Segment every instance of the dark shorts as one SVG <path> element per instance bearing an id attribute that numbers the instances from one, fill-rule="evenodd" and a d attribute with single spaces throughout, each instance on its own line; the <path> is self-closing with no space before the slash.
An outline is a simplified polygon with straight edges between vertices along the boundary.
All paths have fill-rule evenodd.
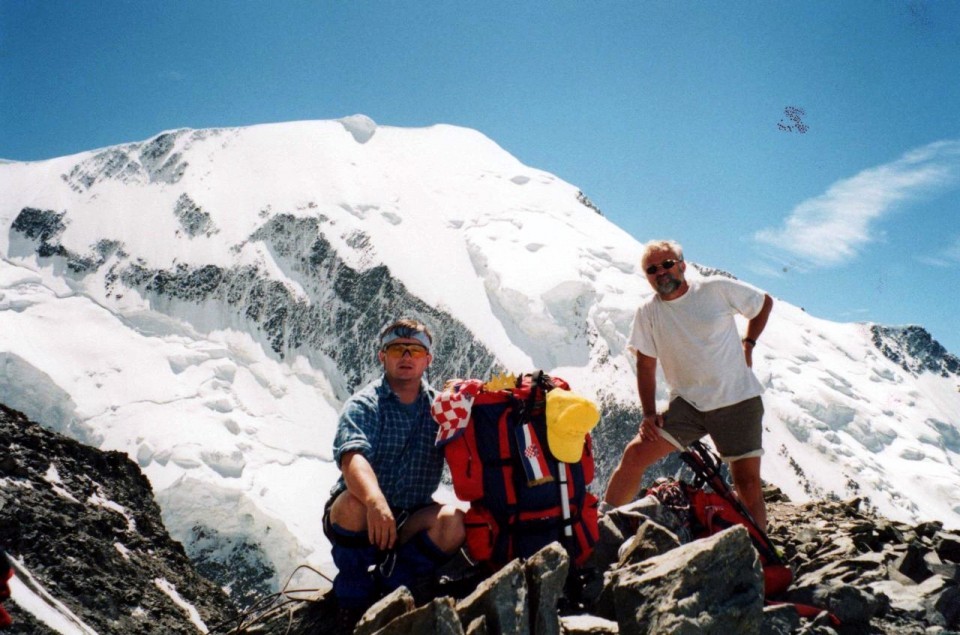
<path id="1" fill-rule="evenodd" d="M 361 536 L 351 537 L 347 537 L 340 533 L 334 532 L 330 517 L 332 506 L 334 502 L 339 496 L 345 494 L 346 489 L 335 496 L 329 497 L 325 505 L 322 520 L 322 526 L 324 534 L 332 544 L 335 542 L 343 546 L 352 547 L 362 547 L 370 544 L 365 533 Z M 395 508 L 391 506 L 391 510 L 398 522 L 398 528 L 415 512 L 437 503 L 430 502 L 407 510 Z"/>
<path id="2" fill-rule="evenodd" d="M 757 457 L 763 455 L 762 442 L 762 421 L 764 410 L 761 398 L 758 396 L 732 405 L 709 411 L 700 411 L 679 397 L 670 402 L 668 409 L 663 415 L 664 425 L 662 430 L 683 448 L 706 435 L 710 436 L 723 460 L 730 462 L 744 458 Z"/>

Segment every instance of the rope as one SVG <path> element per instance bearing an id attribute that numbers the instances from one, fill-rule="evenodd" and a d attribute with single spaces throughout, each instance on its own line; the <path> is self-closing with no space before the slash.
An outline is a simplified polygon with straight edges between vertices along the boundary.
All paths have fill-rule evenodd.
<path id="1" fill-rule="evenodd" d="M 227 635 L 240 635 L 246 632 L 251 627 L 263 621 L 266 616 L 292 603 L 306 601 L 311 602 L 316 601 L 292 596 L 292 594 L 305 593 L 318 593 L 320 588 L 296 589 L 290 589 L 289 586 L 294 576 L 301 570 L 308 570 L 318 575 L 332 584 L 333 580 L 321 571 L 305 564 L 301 564 L 292 571 L 280 591 L 262 597 L 236 617 L 224 621 L 208 629 L 211 634 L 221 632 Z M 293 616 L 291 612 L 285 633 L 289 633 L 293 622 Z M 220 630 L 226 628 L 235 623 L 229 630 Z"/>

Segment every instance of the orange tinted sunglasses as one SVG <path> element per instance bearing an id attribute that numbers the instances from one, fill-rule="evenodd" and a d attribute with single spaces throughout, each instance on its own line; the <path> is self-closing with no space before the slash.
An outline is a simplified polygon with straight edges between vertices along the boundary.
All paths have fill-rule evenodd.
<path id="1" fill-rule="evenodd" d="M 428 350 L 423 346 L 419 344 L 392 343 L 386 346 L 383 350 L 388 357 L 395 359 L 400 359 L 408 352 L 412 358 L 417 359 L 424 357 L 428 354 Z"/>

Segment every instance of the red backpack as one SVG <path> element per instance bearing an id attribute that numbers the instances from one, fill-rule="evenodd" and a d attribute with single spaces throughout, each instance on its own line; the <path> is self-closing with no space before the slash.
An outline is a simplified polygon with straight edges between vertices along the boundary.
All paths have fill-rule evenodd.
<path id="1" fill-rule="evenodd" d="M 555 388 L 569 389 L 567 382 L 540 372 L 521 376 L 513 387 L 489 391 L 479 380 L 458 381 L 437 396 L 432 413 L 441 427 L 437 443 L 442 446 L 451 472 L 454 490 L 460 499 L 472 503 L 466 514 L 466 549 L 474 560 L 499 568 L 517 557 L 527 558 L 552 542 L 559 541 L 567 550 L 575 566 L 582 566 L 590 556 L 598 536 L 597 498 L 585 489 L 595 476 L 591 437 L 586 435 L 581 459 L 575 463 L 564 463 L 555 458 L 548 445 L 545 412 L 546 393 Z"/>
<path id="2" fill-rule="evenodd" d="M 759 527 L 748 510 L 730 488 L 720 473 L 720 458 L 700 441 L 696 441 L 680 454 L 681 459 L 696 472 L 697 478 L 693 487 L 685 485 L 695 521 L 701 528 L 702 535 L 711 535 L 736 524 L 745 526 L 759 555 L 764 575 L 764 596 L 774 596 L 783 593 L 793 581 L 793 573 L 764 530 Z M 700 488 L 708 484 L 714 492 L 707 492 Z"/>

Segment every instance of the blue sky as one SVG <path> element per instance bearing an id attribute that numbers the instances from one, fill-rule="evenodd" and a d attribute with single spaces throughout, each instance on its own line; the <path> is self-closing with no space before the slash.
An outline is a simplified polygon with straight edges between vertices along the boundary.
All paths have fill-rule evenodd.
<path id="1" fill-rule="evenodd" d="M 725 269 L 808 311 L 831 320 L 925 325 L 952 353 L 960 354 L 960 40 L 960 2 L 913 0 L 766 2 L 226 2 L 0 1 L 0 158 L 37 160 L 150 137 L 164 129 L 232 126 L 366 114 L 382 125 L 417 126 L 446 123 L 478 129 L 528 165 L 547 170 L 580 187 L 612 220 L 640 240 L 671 237 L 683 243 L 688 259 Z M 803 133 L 784 110 L 800 108 Z"/>

